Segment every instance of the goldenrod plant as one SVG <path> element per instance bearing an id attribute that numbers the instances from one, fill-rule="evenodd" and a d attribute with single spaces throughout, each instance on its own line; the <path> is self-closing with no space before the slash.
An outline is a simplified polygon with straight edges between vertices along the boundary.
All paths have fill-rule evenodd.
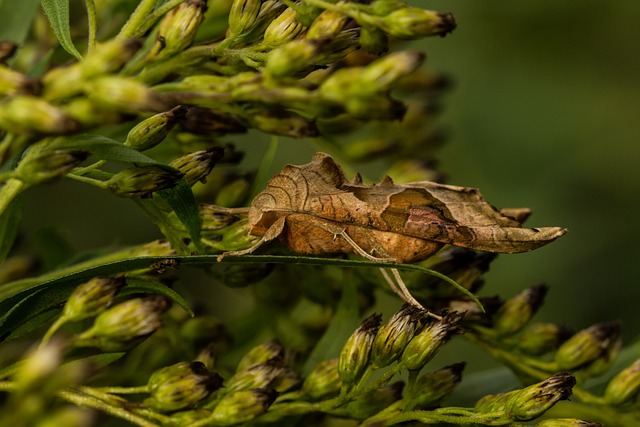
<path id="1" fill-rule="evenodd" d="M 411 265 L 355 256 L 296 254 L 276 239 L 253 254 L 219 257 L 253 247 L 261 237 L 249 232 L 248 206 L 265 185 L 273 167 L 282 167 L 275 155 L 278 146 L 295 151 L 301 145 L 330 153 L 348 173 L 366 169 L 353 183 L 386 173 L 398 183 L 444 180 L 436 159 L 445 134 L 435 121 L 439 103 L 450 79 L 424 64 L 426 54 L 407 41 L 450 34 L 456 27 L 454 15 L 395 0 L 87 0 L 83 1 L 0 1 L 2 24 L 0 50 L 0 426 L 324 426 L 459 425 L 565 427 L 632 427 L 640 424 L 640 368 L 637 349 L 622 346 L 620 322 L 606 320 L 576 332 L 558 323 L 533 320 L 548 291 L 545 285 L 533 286 L 507 298 L 478 295 L 495 254 L 447 245 L 426 260 Z M 156 232 L 152 240 L 131 242 L 127 236 L 114 236 L 115 245 L 76 252 L 59 232 L 42 232 L 39 245 L 29 245 L 37 233 L 20 227 L 29 198 L 60 186 L 115 202 L 122 197 L 144 213 Z M 468 342 L 495 360 L 497 369 L 465 375 L 465 368 L 474 364 L 473 352 L 444 352 L 452 341 Z M 134 221 L 120 211 L 121 199 L 108 214 L 116 222 Z M 92 201 L 79 195 L 76 202 L 91 222 Z M 529 211 L 510 209 L 504 214 L 522 223 Z M 387 290 L 404 290 L 405 304 Z M 289 233 L 306 232 L 302 222 Z"/>

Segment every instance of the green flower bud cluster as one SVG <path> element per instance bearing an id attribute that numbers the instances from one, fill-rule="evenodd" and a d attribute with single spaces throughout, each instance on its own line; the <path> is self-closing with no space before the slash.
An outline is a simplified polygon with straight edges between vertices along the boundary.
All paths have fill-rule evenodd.
<path id="1" fill-rule="evenodd" d="M 177 185 L 180 179 L 184 177 L 183 173 L 174 169 L 152 165 L 145 165 L 126 168 L 112 176 L 106 183 L 106 187 L 112 192 L 120 197 L 135 198 L 147 198 L 151 197 L 152 193 L 165 189 L 171 188 Z"/>
<path id="2" fill-rule="evenodd" d="M 15 177 L 30 185 L 55 182 L 60 179 L 79 165 L 89 156 L 89 152 L 82 150 L 69 150 L 49 148 L 44 144 L 38 144 L 38 147 L 32 146 L 30 151 L 26 153 L 18 166 L 15 170 Z"/>

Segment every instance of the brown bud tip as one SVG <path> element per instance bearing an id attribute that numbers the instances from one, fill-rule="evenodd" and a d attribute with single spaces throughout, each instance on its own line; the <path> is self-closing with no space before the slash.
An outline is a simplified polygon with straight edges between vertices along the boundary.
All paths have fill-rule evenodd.
<path id="1" fill-rule="evenodd" d="M 457 25 L 455 17 L 450 13 L 439 14 L 442 22 L 439 27 L 440 29 L 439 36 L 443 37 L 451 32 L 456 29 Z"/>

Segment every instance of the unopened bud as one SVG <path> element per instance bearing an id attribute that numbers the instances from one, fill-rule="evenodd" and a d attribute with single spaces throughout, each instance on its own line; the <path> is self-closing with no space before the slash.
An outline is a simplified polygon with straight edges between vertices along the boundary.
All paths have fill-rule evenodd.
<path id="1" fill-rule="evenodd" d="M 405 348 L 399 362 L 403 365 L 405 369 L 414 370 L 420 369 L 433 358 L 439 349 L 454 335 L 462 332 L 461 328 L 459 324 L 464 316 L 462 313 L 451 312 L 446 314 L 441 320 L 433 320 L 425 326 L 423 330 L 411 340 Z"/>
<path id="2" fill-rule="evenodd" d="M 149 54 L 155 60 L 164 59 L 174 55 L 182 51 L 191 45 L 198 29 L 203 20 L 207 7 L 206 1 L 202 0 L 185 0 L 166 14 L 160 23 L 158 29 L 158 39 Z"/>
<path id="3" fill-rule="evenodd" d="M 306 29 L 302 24 L 298 22 L 295 10 L 289 7 L 285 10 L 269 24 L 264 33 L 264 37 L 261 45 L 265 47 L 272 48 L 276 47 L 296 38 Z"/>
<path id="4" fill-rule="evenodd" d="M 284 348 L 278 340 L 275 339 L 268 342 L 255 346 L 244 355 L 239 362 L 236 370 L 241 371 L 250 368 L 250 367 L 268 362 L 269 360 L 280 359 L 284 358 Z"/>
<path id="5" fill-rule="evenodd" d="M 62 317 L 69 321 L 75 321 L 94 316 L 98 314 L 111 305 L 116 294 L 125 284 L 123 276 L 114 278 L 110 277 L 96 277 L 76 287 L 69 297 L 63 309 Z"/>
<path id="6" fill-rule="evenodd" d="M 15 170 L 21 180 L 27 183 L 32 184 L 50 183 L 62 178 L 66 174 L 79 165 L 89 156 L 89 152 L 80 150 L 46 150 L 46 149 L 34 155 L 27 155 Z"/>
<path id="7" fill-rule="evenodd" d="M 150 376 L 148 387 L 151 397 L 145 400 L 144 404 L 162 412 L 170 412 L 188 408 L 210 395 L 214 391 L 222 387 L 223 380 L 218 374 L 209 372 L 202 362 L 181 362 L 174 365 L 159 369 Z"/>
<path id="8" fill-rule="evenodd" d="M 168 111 L 157 114 L 142 121 L 135 126 L 129 131 L 125 144 L 138 151 L 144 151 L 153 148 L 162 142 L 177 123 L 183 118 L 186 111 L 183 106 L 178 106 Z"/>
<path id="9" fill-rule="evenodd" d="M 361 84 L 367 87 L 373 88 L 376 92 L 380 92 L 388 90 L 401 78 L 408 75 L 416 70 L 423 62 L 425 57 L 424 53 L 415 51 L 402 51 L 389 54 L 373 62 L 366 67 L 362 73 L 360 79 Z"/>
<path id="10" fill-rule="evenodd" d="M 34 80 L 19 72 L 11 69 L 3 65 L 0 65 L 0 95 L 8 95 L 12 96 L 20 94 L 36 94 L 40 88 L 39 84 Z"/>
<path id="11" fill-rule="evenodd" d="M 367 24 L 374 25 L 385 31 L 389 35 L 403 39 L 417 39 L 429 36 L 443 36 L 453 31 L 456 27 L 456 23 L 453 15 L 449 13 L 445 14 L 413 7 L 401 8 L 383 16 L 363 15 L 362 22 Z"/>
<path id="12" fill-rule="evenodd" d="M 115 38 L 107 42 L 99 44 L 82 60 L 80 64 L 83 78 L 89 78 L 103 74 L 112 74 L 118 72 L 136 52 L 141 46 L 140 41 L 133 39 L 119 38 Z"/>
<path id="13" fill-rule="evenodd" d="M 620 339 L 620 324 L 617 322 L 607 322 L 594 325 L 578 332 L 561 345 L 555 354 L 555 361 L 559 369 L 572 370 L 585 368 L 607 354 L 609 349 L 616 346 Z"/>
<path id="14" fill-rule="evenodd" d="M 226 392 L 231 392 L 241 390 L 245 390 L 259 388 L 266 388 L 271 382 L 273 380 L 284 371 L 281 360 L 274 360 L 259 364 L 254 365 L 244 370 L 236 372 L 227 382 L 225 385 Z"/>
<path id="15" fill-rule="evenodd" d="M 162 326 L 162 317 L 171 305 L 166 297 L 155 295 L 148 297 L 131 299 L 103 311 L 95 320 L 93 326 L 78 337 L 75 344 L 79 346 L 95 346 L 104 351 L 119 351 L 130 348 L 154 332 Z"/>
<path id="16" fill-rule="evenodd" d="M 265 389 L 238 390 L 223 397 L 218 403 L 214 409 L 209 419 L 213 425 L 220 426 L 230 426 L 247 422 L 265 413 L 276 398 L 278 393 L 276 391 Z"/>
<path id="17" fill-rule="evenodd" d="M 339 392 L 342 384 L 338 370 L 338 358 L 321 361 L 307 376 L 302 386 L 302 390 L 313 399 L 316 400 L 335 394 Z"/>
<path id="18" fill-rule="evenodd" d="M 235 41 L 249 44 L 254 43 L 261 39 L 266 29 L 287 7 L 285 4 L 278 0 L 262 0 L 260 7 L 259 13 L 255 21 L 251 27 L 245 27 L 245 31 L 235 37 Z"/>
<path id="19" fill-rule="evenodd" d="M 578 419 L 568 418 L 553 418 L 543 420 L 535 424 L 534 427 L 606 427 L 605 425 L 597 422 L 587 421 Z"/>
<path id="20" fill-rule="evenodd" d="M 457 363 L 437 370 L 429 372 L 419 377 L 414 387 L 415 391 L 409 404 L 409 408 L 428 409 L 439 406 L 442 401 L 449 397 L 462 378 L 462 372 L 466 363 Z"/>
<path id="21" fill-rule="evenodd" d="M 273 50 L 269 55 L 265 68 L 269 76 L 276 78 L 288 77 L 307 69 L 312 65 L 314 58 L 318 52 L 321 45 L 325 43 L 324 41 L 318 41 L 306 39 L 300 39 L 291 41 Z"/>
<path id="22" fill-rule="evenodd" d="M 78 123 L 69 116 L 61 109 L 39 98 L 25 95 L 19 95 L 9 99 L 0 106 L 0 128 L 17 133 L 31 133 L 36 132 L 46 134 L 65 134 L 70 133 L 78 129 Z"/>
<path id="23" fill-rule="evenodd" d="M 216 136 L 225 135 L 229 133 L 241 133 L 246 132 L 246 128 L 237 117 L 226 113 L 222 113 L 206 108 L 193 106 L 189 106 L 183 119 L 181 119 L 180 124 L 185 131 L 201 135 Z"/>
<path id="24" fill-rule="evenodd" d="M 227 38 L 233 38 L 249 31 L 255 25 L 262 6 L 262 0 L 233 0 L 229 14 L 228 25 Z"/>
<path id="25" fill-rule="evenodd" d="M 259 238 L 250 234 L 248 228 L 248 221 L 246 218 L 237 221 L 222 230 L 223 234 L 222 239 L 217 242 L 210 242 L 209 245 L 215 249 L 226 252 L 227 251 L 232 251 L 246 249 L 256 243 Z"/>
<path id="26" fill-rule="evenodd" d="M 109 76 L 95 79 L 85 84 L 85 92 L 90 99 L 106 107 L 127 113 L 156 112 L 165 110 L 166 106 L 161 97 L 143 83 L 133 78 L 117 76 Z"/>
<path id="27" fill-rule="evenodd" d="M 107 188 L 120 197 L 137 198 L 149 198 L 153 192 L 174 187 L 178 184 L 179 180 L 183 177 L 183 173 L 172 169 L 151 165 L 144 165 L 146 166 L 131 167 L 123 170 L 112 176 L 107 182 Z"/>
<path id="28" fill-rule="evenodd" d="M 540 416 L 559 401 L 568 399 L 572 392 L 572 388 L 576 384 L 576 380 L 570 373 L 564 372 L 555 375 L 539 383 L 532 385 L 521 390 L 507 402 L 509 414 L 516 420 L 530 420 Z"/>
<path id="29" fill-rule="evenodd" d="M 306 34 L 306 39 L 332 39 L 340 33 L 350 18 L 346 15 L 335 11 L 323 10 L 313 21 Z"/>
<path id="30" fill-rule="evenodd" d="M 640 393 L 640 359 L 637 359 L 635 362 L 617 374 L 614 378 L 610 380 L 604 393 L 604 397 L 607 402 L 612 405 L 617 406 L 628 404 L 632 404 Z"/>
<path id="31" fill-rule="evenodd" d="M 238 219 L 233 215 L 220 212 L 217 206 L 208 204 L 199 204 L 199 211 L 201 222 L 201 228 L 203 232 L 212 231 L 216 231 L 228 226 Z"/>
<path id="32" fill-rule="evenodd" d="M 499 336 L 503 337 L 512 335 L 522 330 L 542 305 L 548 289 L 547 285 L 542 284 L 526 289 L 504 303 L 498 311 L 494 319 L 493 328 Z"/>
<path id="33" fill-rule="evenodd" d="M 380 327 L 374 340 L 371 355 L 371 360 L 374 365 L 378 367 L 382 367 L 387 366 L 399 358 L 408 343 L 421 328 L 425 315 L 425 311 L 411 304 L 405 304 L 402 309 L 393 315 L 391 319 Z"/>
<path id="34" fill-rule="evenodd" d="M 318 136 L 319 133 L 314 121 L 295 113 L 283 110 L 267 110 L 262 111 L 250 112 L 246 118 L 252 127 L 265 133 L 296 138 L 313 137 Z"/>
<path id="35" fill-rule="evenodd" d="M 288 391 L 301 382 L 301 376 L 295 371 L 286 367 L 278 376 L 271 381 L 270 385 L 276 392 L 281 393 Z"/>
<path id="36" fill-rule="evenodd" d="M 536 323 L 525 329 L 519 338 L 517 345 L 518 350 L 526 354 L 538 356 L 546 353 L 555 349 L 573 335 L 573 331 L 567 327 L 563 325 L 552 323 Z"/>
<path id="37" fill-rule="evenodd" d="M 224 154 L 224 150 L 220 147 L 214 147 L 207 150 L 198 151 L 186 154 L 170 162 L 169 165 L 182 173 L 189 186 L 193 186 L 197 181 L 205 182 L 207 177 L 217 162 Z"/>
<path id="38" fill-rule="evenodd" d="M 369 364 L 370 355 L 372 346 L 381 321 L 381 315 L 377 314 L 373 314 L 364 320 L 349 338 L 343 347 L 339 357 L 338 370 L 341 380 L 346 384 L 350 385 L 356 383 L 360 378 Z"/>
<path id="39" fill-rule="evenodd" d="M 206 347 L 201 350 L 195 358 L 194 361 L 200 362 L 209 370 L 213 370 L 216 360 L 216 353 L 214 349 L 214 343 L 209 343 Z"/>
<path id="40" fill-rule="evenodd" d="M 45 73 L 42 78 L 43 90 L 43 99 L 50 100 L 68 99 L 82 92 L 84 81 L 82 74 L 82 69 L 79 63 L 74 63 L 64 66 L 60 66 L 53 68 Z"/>
<path id="41" fill-rule="evenodd" d="M 92 127 L 118 123 L 120 122 L 122 117 L 121 114 L 113 110 L 97 104 L 85 97 L 75 97 L 63 105 L 64 112 L 79 123 L 83 127 Z"/>

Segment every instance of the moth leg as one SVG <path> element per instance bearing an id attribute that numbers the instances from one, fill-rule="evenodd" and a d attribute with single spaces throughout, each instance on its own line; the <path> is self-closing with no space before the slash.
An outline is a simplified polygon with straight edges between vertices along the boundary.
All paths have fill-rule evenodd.
<path id="1" fill-rule="evenodd" d="M 363 249 L 348 235 L 344 229 L 332 230 L 328 229 L 331 227 L 327 227 L 327 231 L 332 232 L 335 237 L 339 236 L 343 238 L 346 242 L 350 244 L 357 254 L 370 261 L 377 262 L 383 262 L 387 263 L 392 262 L 397 262 L 397 260 L 393 258 L 389 257 L 376 257 L 370 254 Z"/>
<path id="2" fill-rule="evenodd" d="M 434 318 L 438 320 L 442 320 L 442 317 L 438 315 L 433 313 L 425 308 L 413 297 L 408 289 L 405 284 L 398 270 L 394 268 L 390 268 L 391 271 L 395 280 L 396 288 L 401 292 L 396 292 L 401 298 L 407 302 L 420 308 L 426 311 L 427 315 Z M 391 288 L 394 289 L 394 287 Z"/>
<path id="3" fill-rule="evenodd" d="M 222 253 L 217 259 L 218 263 L 222 261 L 224 257 L 229 256 L 237 256 L 246 255 L 252 253 L 264 244 L 269 242 L 279 237 L 282 232 L 283 232 L 286 221 L 286 217 L 283 216 L 279 218 L 273 223 L 262 237 L 254 245 L 247 249 L 235 251 L 230 251 Z"/>
<path id="4" fill-rule="evenodd" d="M 230 208 L 214 205 L 209 205 L 212 211 L 231 215 L 248 215 L 250 210 L 250 207 Z"/>

